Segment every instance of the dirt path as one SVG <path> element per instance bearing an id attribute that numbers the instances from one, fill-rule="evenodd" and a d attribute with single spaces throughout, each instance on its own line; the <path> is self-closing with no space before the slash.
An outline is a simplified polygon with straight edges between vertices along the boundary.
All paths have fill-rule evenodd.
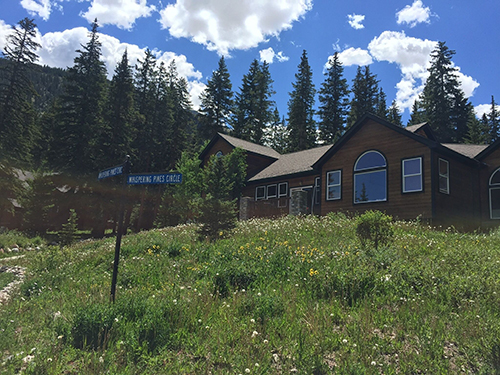
<path id="1" fill-rule="evenodd" d="M 17 290 L 17 289 L 23 281 L 25 276 L 25 268 L 16 266 L 0 266 L 0 273 L 4 272 L 8 272 L 13 273 L 16 277 L 16 279 L 10 283 L 4 288 L 0 292 L 0 305 L 5 304 L 10 298 L 13 292 Z M 7 258 L 7 259 L 11 259 L 16 258 L 16 259 L 24 257 L 24 255 L 16 256 L 17 257 Z"/>

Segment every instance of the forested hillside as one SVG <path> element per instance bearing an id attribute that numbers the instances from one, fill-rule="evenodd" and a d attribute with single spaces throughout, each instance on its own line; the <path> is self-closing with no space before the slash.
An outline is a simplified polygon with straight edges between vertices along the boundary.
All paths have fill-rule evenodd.
<path id="1" fill-rule="evenodd" d="M 9 37 L 0 64 L 0 128 L 1 182 L 4 199 L 0 201 L 0 213 L 9 216 L 16 207 L 12 199 L 22 206 L 24 229 L 45 232 L 51 225 L 60 226 L 69 216 L 69 209 L 75 209 L 80 219 L 79 226 L 100 235 L 116 221 L 114 206 L 118 179 L 97 183 L 97 171 L 122 163 L 127 155 L 131 157 L 132 172 L 157 172 L 181 169 L 194 174 L 198 154 L 205 143 L 217 132 L 224 132 L 249 141 L 270 146 L 282 153 L 302 150 L 334 142 L 367 111 L 402 127 L 401 113 L 395 100 L 389 106 L 382 84 L 368 66 L 360 66 L 351 84 L 344 78 L 342 63 L 336 53 L 330 61 L 320 88 L 314 86 L 307 51 L 303 51 L 293 82 L 286 114 L 280 114 L 273 98 L 276 89 L 267 64 L 253 60 L 236 92 L 223 56 L 200 96 L 200 109 L 193 109 L 187 79 L 178 74 L 175 59 L 169 62 L 159 61 L 152 50 L 147 50 L 135 66 L 131 66 L 125 51 L 110 80 L 102 56 L 97 20 L 92 24 L 87 43 L 78 50 L 72 66 L 65 70 L 39 66 L 34 21 L 26 18 L 20 21 Z M 441 142 L 488 144 L 500 137 L 500 118 L 493 95 L 489 113 L 478 119 L 470 102 L 461 89 L 452 59 L 455 52 L 441 41 L 432 53 L 428 79 L 421 95 L 415 102 L 408 125 L 429 122 Z M 206 195 L 205 187 L 191 186 L 182 191 L 163 187 L 130 189 L 127 225 L 137 230 L 193 219 L 197 215 L 193 207 L 187 208 L 175 195 L 193 198 Z M 13 167 L 36 172 L 34 180 L 19 185 Z"/>

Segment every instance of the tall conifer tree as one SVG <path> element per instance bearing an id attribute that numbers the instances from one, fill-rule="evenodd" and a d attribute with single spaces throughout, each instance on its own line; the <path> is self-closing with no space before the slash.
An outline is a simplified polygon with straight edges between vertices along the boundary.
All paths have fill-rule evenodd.
<path id="1" fill-rule="evenodd" d="M 490 111 L 487 115 L 488 124 L 490 136 L 490 140 L 493 141 L 497 140 L 500 136 L 500 114 L 498 110 L 498 106 L 496 102 L 495 101 L 494 97 L 492 94 L 491 100 L 491 104 Z"/>
<path id="2" fill-rule="evenodd" d="M 347 122 L 348 127 L 350 127 L 367 112 L 376 113 L 377 111 L 377 105 L 379 97 L 379 92 L 378 81 L 375 74 L 372 74 L 368 65 L 363 67 L 358 67 L 356 76 L 353 81 L 352 91 L 353 95 L 350 105 L 350 111 Z"/>
<path id="3" fill-rule="evenodd" d="M 312 79 L 312 71 L 309 64 L 306 51 L 304 50 L 298 67 L 298 71 L 295 75 L 295 81 L 292 85 L 293 87 L 288 104 L 288 119 L 289 141 L 289 151 L 299 151 L 312 148 L 316 145 L 316 123 L 314 119 L 314 104 L 316 91 Z"/>
<path id="4" fill-rule="evenodd" d="M 223 132 L 228 130 L 229 120 L 233 107 L 233 99 L 232 85 L 230 81 L 230 76 L 223 56 L 218 62 L 218 69 L 212 73 L 212 77 L 208 80 L 207 87 L 200 97 L 201 101 L 200 110 L 201 119 L 200 120 L 200 134 L 202 138 L 209 139 L 218 132 Z"/>
<path id="5" fill-rule="evenodd" d="M 235 136 L 259 144 L 263 144 L 265 139 L 265 131 L 272 119 L 274 103 L 270 98 L 274 93 L 272 86 L 273 81 L 270 74 L 268 64 L 265 62 L 261 64 L 255 59 L 251 64 L 249 71 L 243 78 L 240 92 L 236 95 L 233 119 L 233 131 Z"/>
<path id="6" fill-rule="evenodd" d="M 12 34 L 8 35 L 3 54 L 8 61 L 6 68 L 6 81 L 0 91 L 0 151 L 3 156 L 9 156 L 16 159 L 30 160 L 30 151 L 37 137 L 37 132 L 35 126 L 35 114 L 31 100 L 36 93 L 27 73 L 28 66 L 35 63 L 39 58 L 35 51 L 41 46 L 35 41 L 36 35 L 36 25 L 32 19 L 24 18 L 13 29 Z"/>
<path id="7" fill-rule="evenodd" d="M 319 129 L 319 139 L 326 143 L 334 143 L 343 133 L 345 129 L 345 124 L 349 106 L 348 97 L 349 91 L 347 81 L 343 76 L 343 66 L 339 58 L 338 52 L 335 52 L 332 59 L 328 60 L 328 67 L 325 73 L 326 77 L 319 92 L 319 96 L 320 106 L 318 112 L 320 117 L 320 121 L 318 125 Z"/>
<path id="8" fill-rule="evenodd" d="M 436 48 L 431 54 L 432 60 L 429 69 L 430 74 L 427 80 L 423 91 L 421 95 L 421 101 L 426 121 L 429 121 L 440 142 L 463 142 L 466 136 L 467 130 L 467 126 L 472 108 L 460 86 L 457 74 L 458 69 L 454 67 L 451 60 L 455 52 L 447 47 L 444 42 L 439 42 Z"/>
<path id="9" fill-rule="evenodd" d="M 392 103 L 388 110 L 387 119 L 390 122 L 395 125 L 402 127 L 402 116 L 399 108 L 395 99 Z"/>
<path id="10" fill-rule="evenodd" d="M 89 33 L 89 40 L 87 44 L 82 46 L 82 50 L 77 50 L 78 54 L 74 61 L 74 66 L 68 69 L 64 87 L 64 91 L 59 103 L 59 113 L 57 119 L 54 140 L 51 153 L 53 165 L 57 168 L 76 175 L 95 174 L 96 170 L 106 167 L 106 165 L 98 165 L 101 135 L 103 127 L 103 110 L 105 106 L 107 85 L 105 64 L 101 60 L 101 42 L 99 41 L 97 20 L 95 20 Z"/>

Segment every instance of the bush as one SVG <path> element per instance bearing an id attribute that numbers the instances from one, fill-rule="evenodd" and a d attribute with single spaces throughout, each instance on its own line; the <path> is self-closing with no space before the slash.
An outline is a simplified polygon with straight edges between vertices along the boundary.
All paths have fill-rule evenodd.
<path id="1" fill-rule="evenodd" d="M 90 304 L 79 308 L 76 312 L 72 329 L 73 344 L 75 348 L 83 349 L 86 348 L 94 349 L 104 348 L 105 344 L 109 341 L 109 333 L 112 327 L 115 317 L 113 306 L 106 304 Z"/>
<path id="2" fill-rule="evenodd" d="M 393 237 L 393 230 L 391 226 L 392 216 L 387 215 L 379 211 L 370 210 L 356 218 L 356 233 L 361 242 L 362 246 L 366 249 L 367 245 L 372 244 L 377 251 L 380 245 L 387 245 Z"/>
<path id="3" fill-rule="evenodd" d="M 69 245 L 75 242 L 78 237 L 77 233 L 78 227 L 77 222 L 78 220 L 77 215 L 74 209 L 70 209 L 70 214 L 66 224 L 63 224 L 62 229 L 59 233 L 59 239 L 61 246 Z"/>

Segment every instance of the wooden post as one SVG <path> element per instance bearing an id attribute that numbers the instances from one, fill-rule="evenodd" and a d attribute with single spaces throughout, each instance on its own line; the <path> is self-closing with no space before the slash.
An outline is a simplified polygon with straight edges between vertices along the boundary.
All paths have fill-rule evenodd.
<path id="1" fill-rule="evenodd" d="M 116 287 L 118 270 L 120 250 L 121 244 L 121 240 L 123 232 L 123 227 L 125 199 L 126 192 L 125 191 L 127 184 L 127 177 L 130 171 L 130 156 L 127 155 L 126 160 L 124 164 L 124 170 L 123 177 L 122 190 L 120 199 L 119 212 L 118 226 L 116 238 L 115 251 L 113 270 L 111 289 L 110 297 L 112 302 L 115 302 Z"/>

